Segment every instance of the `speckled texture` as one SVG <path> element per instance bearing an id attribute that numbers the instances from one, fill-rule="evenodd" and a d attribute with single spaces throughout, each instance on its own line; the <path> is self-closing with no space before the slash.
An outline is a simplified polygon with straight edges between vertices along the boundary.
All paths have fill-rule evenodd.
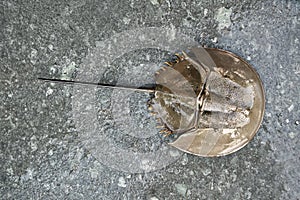
<path id="1" fill-rule="evenodd" d="M 0 193 L 1 199 L 192 199 L 299 199 L 300 193 L 299 154 L 300 112 L 299 83 L 300 69 L 299 42 L 300 28 L 299 15 L 300 5 L 299 1 L 245 1 L 241 3 L 234 3 L 227 1 L 202 1 L 195 3 L 191 1 L 151 0 L 142 3 L 134 0 L 126 2 L 85 0 L 86 1 L 15 1 L 3 0 L 0 4 L 1 12 L 0 47 L 1 51 L 0 72 Z M 100 49 L 103 41 L 129 30 L 149 27 L 158 27 L 178 30 L 201 44 L 231 51 L 249 61 L 260 75 L 266 89 L 266 114 L 261 128 L 253 140 L 243 149 L 229 156 L 217 158 L 203 158 L 171 151 L 169 156 L 177 158 L 166 166 L 143 173 L 132 173 L 128 170 L 118 170 L 100 160 L 92 149 L 87 147 L 82 137 L 85 133 L 77 125 L 74 110 L 75 87 L 56 84 L 43 83 L 36 80 L 37 76 L 61 78 L 75 78 L 82 70 L 87 69 L 85 65 L 91 53 L 96 48 Z M 162 145 L 156 134 L 149 133 L 149 141 L 130 131 L 121 132 L 115 124 L 110 124 L 110 110 L 103 109 L 112 103 L 110 90 L 100 90 L 96 96 L 98 101 L 95 105 L 99 112 L 99 121 L 104 122 L 102 133 L 111 134 L 109 138 L 116 146 L 136 152 L 154 152 Z M 98 66 L 103 72 L 99 80 L 114 83 L 129 70 L 136 71 L 141 70 L 141 63 L 157 63 L 146 74 L 156 69 L 161 62 L 171 56 L 172 52 L 158 51 L 154 49 L 144 49 L 136 51 L 132 51 L 114 60 L 112 67 Z M 135 94 L 129 97 L 129 113 L 137 113 L 135 120 L 145 120 L 139 128 L 143 130 L 155 126 L 143 103 L 147 101 L 148 96 Z M 113 158 L 113 152 L 107 149 L 106 158 Z M 134 77 L 130 78 L 128 84 L 134 83 Z"/>

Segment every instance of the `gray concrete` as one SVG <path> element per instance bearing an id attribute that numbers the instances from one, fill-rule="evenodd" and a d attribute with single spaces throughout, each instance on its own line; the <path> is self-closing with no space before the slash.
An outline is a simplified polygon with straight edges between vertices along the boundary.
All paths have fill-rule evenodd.
<path id="1" fill-rule="evenodd" d="M 1 5 L 1 34 L 0 47 L 1 51 L 0 74 L 0 159 L 0 199 L 208 199 L 299 199 L 300 165 L 299 157 L 300 109 L 300 96 L 299 15 L 300 5 L 299 1 L 246 1 L 242 3 L 233 3 L 225 1 L 200 1 L 196 3 L 165 0 L 151 0 L 144 2 L 133 0 L 128 2 L 87 0 L 83 1 L 18 1 L 2 0 Z M 164 50 L 149 48 L 150 43 L 145 42 L 145 48 L 126 52 L 113 59 L 106 65 L 96 65 L 104 60 L 103 54 L 112 55 L 115 47 L 126 50 L 124 42 L 143 37 L 136 29 L 147 30 L 147 27 L 160 27 L 168 31 L 154 37 L 153 42 L 163 40 L 163 46 L 172 36 L 172 32 L 178 31 L 197 42 L 210 47 L 216 47 L 231 51 L 249 61 L 260 75 L 266 89 L 266 111 L 263 123 L 257 135 L 245 148 L 231 155 L 218 158 L 203 158 L 181 153 L 171 149 L 162 142 L 155 129 L 155 122 L 147 112 L 146 103 L 149 96 L 144 94 L 132 93 L 128 96 L 106 89 L 96 90 L 92 88 L 87 90 L 95 93 L 88 93 L 86 98 L 78 92 L 80 87 L 67 85 L 43 83 L 36 80 L 38 76 L 58 78 L 77 78 L 84 72 L 91 70 L 89 77 L 108 83 L 140 84 L 144 81 L 151 82 L 151 75 L 163 60 L 169 58 L 175 45 Z M 88 102 L 92 107 L 86 106 L 86 112 L 95 111 L 98 118 L 81 124 L 84 113 L 82 105 Z M 114 97 L 128 97 L 127 107 L 118 108 Z M 129 113 L 131 117 L 130 123 L 117 124 L 113 118 L 125 116 Z M 131 155 L 143 155 L 153 159 L 139 164 L 139 158 Z M 186 44 L 181 37 L 171 40 L 181 48 Z M 114 38 L 122 39 L 122 43 L 118 40 L 111 47 L 106 43 Z M 92 95 L 96 102 L 87 101 Z M 123 38 L 124 32 L 132 34 Z M 100 140 L 104 133 L 106 141 Z M 149 77 L 140 80 L 135 77 Z M 91 60 L 97 63 L 88 64 Z M 116 158 L 123 153 L 124 157 Z"/>

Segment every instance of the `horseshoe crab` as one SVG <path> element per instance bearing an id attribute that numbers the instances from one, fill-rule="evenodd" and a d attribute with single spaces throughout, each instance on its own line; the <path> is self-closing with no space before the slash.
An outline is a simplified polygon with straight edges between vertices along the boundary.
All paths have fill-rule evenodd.
<path id="1" fill-rule="evenodd" d="M 161 132 L 165 133 L 166 135 L 177 134 L 178 136 L 175 141 L 168 144 L 188 153 L 207 157 L 227 155 L 236 151 L 243 147 L 253 138 L 259 127 L 263 117 L 264 109 L 264 93 L 262 84 L 258 75 L 250 65 L 237 56 L 229 52 L 218 49 L 195 47 L 189 49 L 181 54 L 176 54 L 177 58 L 175 62 L 167 62 L 155 75 L 156 83 L 155 94 L 150 103 L 150 109 L 156 116 L 164 128 Z"/>
<path id="2" fill-rule="evenodd" d="M 41 80 L 55 82 L 86 84 L 104 87 L 135 90 L 152 93 L 154 94 L 149 103 L 149 109 L 156 117 L 163 128 L 161 132 L 168 136 L 175 136 L 169 144 L 174 147 L 185 152 L 200 156 L 210 157 L 227 155 L 240 149 L 248 143 L 255 135 L 262 121 L 264 112 L 265 100 L 263 87 L 260 78 L 253 68 L 246 62 L 236 55 L 227 51 L 212 48 L 192 47 L 179 54 L 175 54 L 177 58 L 174 62 L 166 62 L 164 66 L 155 73 L 155 88 L 144 87 L 140 88 L 116 85 L 112 85 L 79 81 L 39 78 Z"/>

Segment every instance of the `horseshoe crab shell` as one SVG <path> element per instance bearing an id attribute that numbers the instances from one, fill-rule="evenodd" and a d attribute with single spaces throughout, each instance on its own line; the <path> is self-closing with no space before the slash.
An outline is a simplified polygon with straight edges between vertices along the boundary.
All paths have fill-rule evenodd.
<path id="1" fill-rule="evenodd" d="M 194 47 L 189 49 L 181 54 L 176 54 L 177 58 L 175 62 L 169 63 L 156 72 L 155 78 L 156 82 L 155 94 L 151 102 L 152 109 L 163 125 L 167 134 L 178 134 L 177 139 L 169 144 L 183 151 L 196 155 L 209 157 L 226 155 L 234 152 L 240 149 L 248 143 L 255 135 L 259 127 L 263 117 L 265 101 L 263 86 L 258 75 L 252 67 L 239 57 L 229 52 L 217 49 Z"/>

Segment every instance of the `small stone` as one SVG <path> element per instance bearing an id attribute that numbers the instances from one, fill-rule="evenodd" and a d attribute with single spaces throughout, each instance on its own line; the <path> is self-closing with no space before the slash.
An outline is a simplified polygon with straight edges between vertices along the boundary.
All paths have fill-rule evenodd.
<path id="1" fill-rule="evenodd" d="M 215 37 L 212 39 L 211 40 L 213 43 L 217 43 L 218 41 L 218 39 L 219 38 Z"/>
<path id="2" fill-rule="evenodd" d="M 230 8 L 228 9 L 224 7 L 222 7 L 218 9 L 217 14 L 215 17 L 215 18 L 218 23 L 218 30 L 220 31 L 226 28 L 229 28 L 231 24 L 231 21 L 230 16 L 232 12 L 232 9 Z"/>
<path id="3" fill-rule="evenodd" d="M 46 92 L 46 96 L 48 96 L 52 94 L 53 93 L 53 89 L 49 88 L 48 88 Z"/>
<path id="4" fill-rule="evenodd" d="M 187 186 L 183 184 L 175 184 L 175 186 L 177 190 L 178 193 L 184 196 L 186 195 L 187 191 Z"/>
<path id="5" fill-rule="evenodd" d="M 126 182 L 124 178 L 125 177 L 120 177 L 118 181 L 119 181 L 118 184 L 119 187 L 121 187 L 125 188 L 126 186 Z"/>

